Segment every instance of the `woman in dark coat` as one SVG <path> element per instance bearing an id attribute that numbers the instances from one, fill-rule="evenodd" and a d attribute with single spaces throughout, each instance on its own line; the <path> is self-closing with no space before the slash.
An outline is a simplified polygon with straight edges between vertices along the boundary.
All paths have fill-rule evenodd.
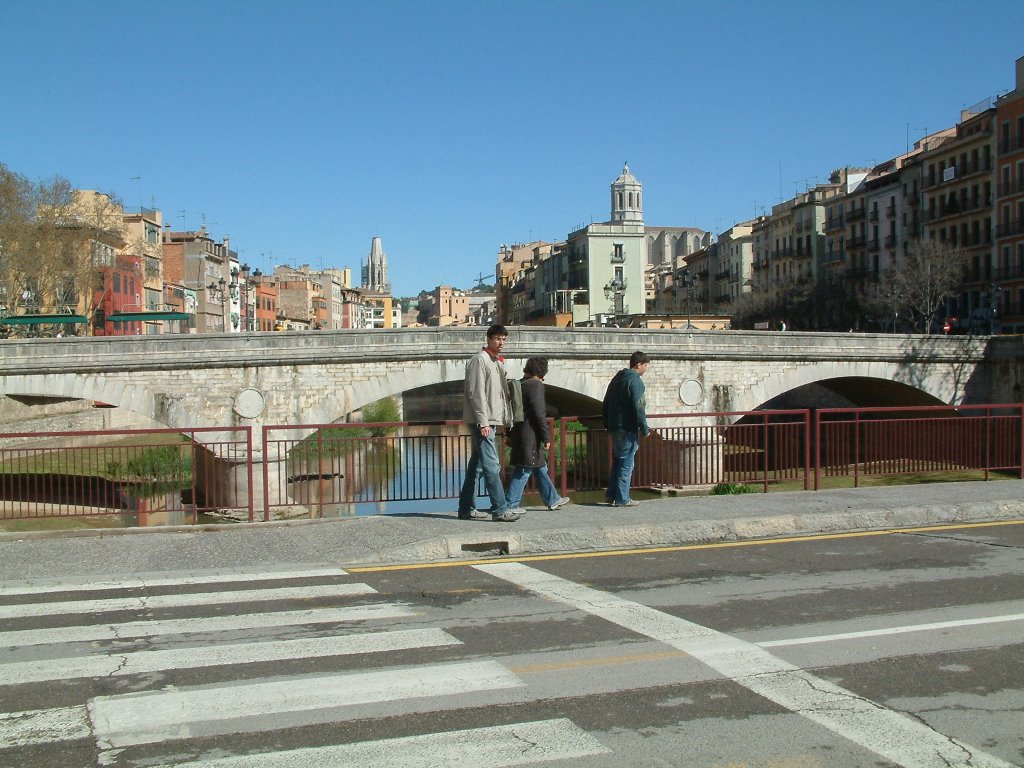
<path id="1" fill-rule="evenodd" d="M 547 373 L 548 363 L 547 358 L 533 357 L 526 361 L 523 378 L 521 383 L 524 415 L 523 421 L 514 425 L 509 435 L 511 450 L 511 464 L 514 468 L 506 496 L 508 506 L 516 507 L 520 505 L 525 487 L 530 477 L 534 477 L 543 502 L 551 511 L 569 503 L 570 499 L 560 495 L 549 477 L 546 452 L 550 448 L 551 438 L 546 415 L 546 407 L 543 380 Z"/>

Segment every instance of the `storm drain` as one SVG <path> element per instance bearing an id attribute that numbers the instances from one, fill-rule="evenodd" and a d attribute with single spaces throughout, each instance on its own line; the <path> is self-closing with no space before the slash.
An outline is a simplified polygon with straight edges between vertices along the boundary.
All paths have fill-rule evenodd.
<path id="1" fill-rule="evenodd" d="M 477 555 L 503 556 L 509 554 L 509 545 L 508 541 L 497 541 L 493 542 L 487 542 L 465 543 L 460 546 L 463 553 L 471 553 Z"/>

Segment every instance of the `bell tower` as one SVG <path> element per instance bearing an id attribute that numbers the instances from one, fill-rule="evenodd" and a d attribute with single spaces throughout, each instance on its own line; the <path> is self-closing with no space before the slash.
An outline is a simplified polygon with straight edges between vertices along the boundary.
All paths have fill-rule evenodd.
<path id="1" fill-rule="evenodd" d="M 620 175 L 611 185 L 611 223 L 632 223 L 643 224 L 642 185 L 636 177 L 632 175 L 626 162 Z"/>

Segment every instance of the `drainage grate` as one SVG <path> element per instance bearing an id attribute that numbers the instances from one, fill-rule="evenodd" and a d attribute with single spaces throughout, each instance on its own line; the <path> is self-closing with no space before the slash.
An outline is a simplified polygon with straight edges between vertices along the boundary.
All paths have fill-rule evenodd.
<path id="1" fill-rule="evenodd" d="M 461 545 L 461 550 L 466 553 L 482 554 L 498 556 L 509 555 L 509 543 L 506 541 L 491 542 L 465 543 Z"/>

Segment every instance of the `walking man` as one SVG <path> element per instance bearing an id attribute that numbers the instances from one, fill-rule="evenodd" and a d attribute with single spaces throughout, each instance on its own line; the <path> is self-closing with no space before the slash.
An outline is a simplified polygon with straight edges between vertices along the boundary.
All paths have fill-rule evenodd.
<path id="1" fill-rule="evenodd" d="M 543 502 L 551 511 L 570 503 L 570 498 L 561 496 L 549 477 L 547 452 L 550 447 L 551 439 L 546 410 L 544 381 L 548 368 L 548 359 L 540 357 L 530 357 L 525 364 L 522 382 L 523 422 L 514 425 L 509 435 L 511 446 L 511 464 L 515 467 L 506 496 L 508 505 L 515 507 L 520 505 L 524 489 L 530 477 L 534 477 Z"/>
<path id="2" fill-rule="evenodd" d="M 629 368 L 620 370 L 613 378 L 608 387 L 603 402 L 603 414 L 604 424 L 611 438 L 612 461 L 608 485 L 605 495 L 610 506 L 638 506 L 639 502 L 631 499 L 629 495 L 635 455 L 639 446 L 639 436 L 649 434 L 646 416 L 645 386 L 641 379 L 648 369 L 649 359 L 643 352 L 635 351 L 629 359 Z"/>
<path id="3" fill-rule="evenodd" d="M 463 420 L 471 428 L 472 448 L 459 498 L 458 515 L 460 519 L 475 520 L 487 519 L 488 514 L 475 508 L 476 488 L 479 475 L 483 474 L 491 506 L 490 518 L 499 522 L 514 522 L 522 515 L 522 509 L 508 507 L 503 489 L 496 437 L 497 428 L 511 425 L 511 413 L 502 351 L 508 335 L 505 326 L 495 324 L 487 330 L 487 345 L 468 361 L 465 378 Z"/>

